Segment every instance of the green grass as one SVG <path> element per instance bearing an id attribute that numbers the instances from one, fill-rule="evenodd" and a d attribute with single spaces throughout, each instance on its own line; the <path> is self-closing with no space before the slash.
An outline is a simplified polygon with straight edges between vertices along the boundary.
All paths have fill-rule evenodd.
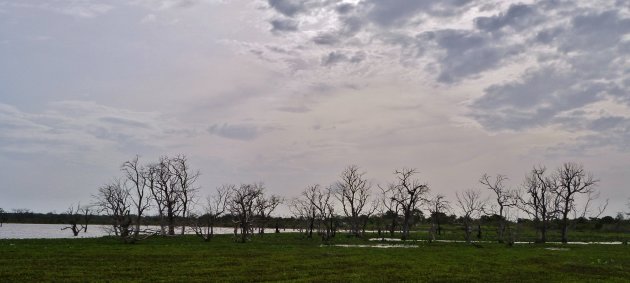
<path id="1" fill-rule="evenodd" d="M 234 281 L 356 281 L 387 282 L 410 281 L 451 282 L 595 282 L 628 282 L 630 278 L 630 247 L 626 245 L 520 245 L 512 247 L 496 244 L 482 244 L 478 247 L 461 243 L 412 243 L 420 247 L 405 249 L 347 248 L 323 245 L 319 239 L 306 239 L 297 234 L 268 234 L 243 244 L 233 242 L 232 236 L 222 235 L 207 243 L 191 236 L 166 238 L 156 237 L 132 245 L 124 244 L 113 238 L 79 239 L 0 240 L 0 282 L 53 281 L 107 282 L 120 281 L 177 281 L 181 282 Z M 377 244 L 364 240 L 338 235 L 333 244 Z M 560 251 L 547 250 L 548 247 L 560 247 L 569 249 Z"/>

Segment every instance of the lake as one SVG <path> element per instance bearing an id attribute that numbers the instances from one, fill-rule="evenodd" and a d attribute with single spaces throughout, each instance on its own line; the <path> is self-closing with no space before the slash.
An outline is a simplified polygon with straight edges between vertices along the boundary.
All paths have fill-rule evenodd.
<path id="1" fill-rule="evenodd" d="M 0 228 L 0 239 L 26 239 L 45 238 L 81 238 L 100 237 L 110 235 L 111 225 L 89 225 L 87 233 L 80 233 L 79 236 L 75 237 L 69 229 L 65 230 L 60 230 L 63 228 L 69 226 L 64 224 L 27 224 L 5 223 Z M 216 234 L 229 234 L 233 233 L 233 228 L 215 227 L 213 232 Z M 159 226 L 143 226 L 143 229 L 150 229 L 159 230 Z M 187 231 L 187 234 L 194 234 L 194 231 Z M 273 232 L 273 230 L 268 228 L 269 232 Z M 175 231 L 179 232 L 181 228 L 180 228 Z"/>

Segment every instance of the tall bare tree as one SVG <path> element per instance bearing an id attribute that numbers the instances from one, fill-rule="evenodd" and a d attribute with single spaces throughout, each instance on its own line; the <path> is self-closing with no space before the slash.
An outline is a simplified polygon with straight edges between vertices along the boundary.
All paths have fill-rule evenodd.
<path id="1" fill-rule="evenodd" d="M 300 222 L 304 221 L 305 223 L 304 227 L 305 231 L 306 238 L 312 238 L 313 231 L 315 226 L 315 222 L 317 217 L 317 209 L 310 200 L 312 198 L 308 194 L 308 189 L 303 192 L 301 197 L 294 198 L 289 205 L 289 209 L 297 220 Z"/>
<path id="2" fill-rule="evenodd" d="M 400 209 L 400 203 L 395 199 L 399 198 L 396 195 L 398 191 L 393 188 L 394 184 L 389 184 L 387 188 L 379 187 L 381 191 L 380 202 L 381 200 L 381 206 L 383 209 L 383 218 L 390 218 L 391 222 L 387 225 L 391 237 L 394 237 L 395 232 L 398 225 L 398 221 Z"/>
<path id="3" fill-rule="evenodd" d="M 390 197 L 394 202 L 398 203 L 403 215 L 402 239 L 405 240 L 409 238 L 409 233 L 414 212 L 421 202 L 427 201 L 426 195 L 429 191 L 428 185 L 413 177 L 417 173 L 416 169 L 404 168 L 394 172 L 397 180 L 389 187 L 393 192 Z"/>
<path id="4" fill-rule="evenodd" d="M 505 182 L 508 178 L 506 176 L 498 174 L 493 180 L 488 174 L 483 174 L 479 181 L 480 183 L 484 185 L 490 190 L 494 193 L 494 198 L 496 203 L 496 207 L 493 207 L 494 213 L 499 216 L 497 239 L 499 243 L 504 243 L 504 235 L 506 227 L 506 220 L 505 214 L 506 210 L 512 207 L 516 206 L 517 201 L 515 195 L 510 190 L 505 187 Z"/>
<path id="5" fill-rule="evenodd" d="M 438 194 L 430 200 L 428 205 L 432 220 L 431 233 L 432 240 L 436 240 L 436 234 L 441 235 L 440 215 L 444 213 L 450 209 L 450 203 L 446 199 L 444 195 Z"/>
<path id="6" fill-rule="evenodd" d="M 180 155 L 172 159 L 171 164 L 171 171 L 176 180 L 178 189 L 177 191 L 177 195 L 181 204 L 181 216 L 184 221 L 187 217 L 192 204 L 195 200 L 198 189 L 195 185 L 195 183 L 200 175 L 200 171 L 192 171 L 187 158 L 185 155 Z M 182 223 L 181 232 L 182 236 L 185 232 L 185 222 Z"/>
<path id="7" fill-rule="evenodd" d="M 172 169 L 173 167 L 173 160 L 165 156 L 160 158 L 159 162 L 152 168 L 155 170 L 156 178 L 156 183 L 154 188 L 152 191 L 152 197 L 156 203 L 161 220 L 162 218 L 161 224 L 163 233 L 164 235 L 164 220 L 168 229 L 167 235 L 175 235 L 175 220 L 183 208 L 181 200 L 181 190 L 179 186 L 179 181 Z"/>
<path id="8" fill-rule="evenodd" d="M 562 242 L 567 243 L 568 241 L 569 213 L 574 209 L 576 196 L 580 194 L 588 194 L 593 192 L 598 181 L 599 180 L 594 179 L 593 175 L 585 170 L 581 164 L 574 163 L 568 162 L 570 163 L 564 163 L 557 171 L 557 176 L 559 185 L 554 188 L 556 194 L 560 201 L 560 207 L 562 231 Z"/>
<path id="9" fill-rule="evenodd" d="M 263 187 L 262 184 L 241 184 L 240 187 L 234 189 L 228 202 L 228 209 L 232 215 L 236 218 L 238 227 L 240 228 L 240 242 L 246 242 L 253 231 L 252 224 L 256 216 L 255 205 L 256 200 L 263 191 Z"/>
<path id="10" fill-rule="evenodd" d="M 478 190 L 469 189 L 462 192 L 456 192 L 457 204 L 461 211 L 464 224 L 465 239 L 467 243 L 470 243 L 472 230 L 473 219 L 479 216 L 484 210 L 485 204 L 485 200 L 482 199 L 481 194 Z"/>
<path id="11" fill-rule="evenodd" d="M 149 174 L 143 166 L 139 164 L 139 156 L 137 155 L 132 159 L 122 164 L 121 169 L 126 178 L 133 186 L 131 197 L 133 204 L 135 216 L 134 217 L 134 223 L 135 227 L 133 232 L 135 237 L 139 236 L 142 218 L 146 210 L 150 208 L 150 190 L 148 187 L 154 187 L 154 181 L 151 174 Z"/>
<path id="12" fill-rule="evenodd" d="M 350 165 L 341 174 L 341 180 L 337 182 L 337 190 L 335 195 L 341 204 L 344 212 L 350 223 L 350 233 L 358 237 L 361 236 L 361 216 L 363 215 L 369 210 L 367 206 L 370 195 L 370 189 L 371 187 L 368 181 L 364 178 L 365 172 L 359 172 L 360 168 L 355 165 Z"/>
<path id="13" fill-rule="evenodd" d="M 114 234 L 120 237 L 126 242 L 134 240 L 130 236 L 132 221 L 130 214 L 132 203 L 130 194 L 131 190 L 124 182 L 119 179 L 114 180 L 114 181 L 99 188 L 98 192 L 95 196 L 97 206 L 101 212 L 110 216 L 112 220 L 112 225 Z"/>
<path id="14" fill-rule="evenodd" d="M 519 208 L 531 216 L 537 229 L 538 238 L 536 242 L 545 243 L 547 240 L 547 231 L 551 220 L 555 218 L 558 212 L 559 202 L 559 198 L 554 193 L 558 185 L 557 178 L 547 175 L 545 166 L 533 167 L 531 172 L 526 177 L 521 190 L 517 195 Z"/>
<path id="15" fill-rule="evenodd" d="M 323 189 L 318 185 L 313 185 L 307 187 L 302 194 L 308 203 L 308 206 L 311 211 L 314 220 L 312 223 L 318 222 L 318 226 L 323 240 L 328 240 L 335 236 L 335 222 L 334 218 L 335 212 L 332 196 L 334 195 L 332 187 L 330 187 Z"/>
<path id="16" fill-rule="evenodd" d="M 263 189 L 256 199 L 254 206 L 258 215 L 259 234 L 263 235 L 265 232 L 265 228 L 268 222 L 268 220 L 271 214 L 283 200 L 282 198 L 276 195 L 272 195 L 268 197 L 266 197 Z"/>
<path id="17" fill-rule="evenodd" d="M 206 198 L 206 202 L 203 208 L 205 213 L 197 218 L 196 221 L 192 227 L 195 233 L 205 241 L 209 241 L 214 235 L 214 228 L 216 220 L 220 217 L 227 211 L 228 201 L 231 197 L 231 193 L 235 190 L 235 185 L 229 184 L 225 184 L 218 188 L 217 188 L 215 193 Z"/>

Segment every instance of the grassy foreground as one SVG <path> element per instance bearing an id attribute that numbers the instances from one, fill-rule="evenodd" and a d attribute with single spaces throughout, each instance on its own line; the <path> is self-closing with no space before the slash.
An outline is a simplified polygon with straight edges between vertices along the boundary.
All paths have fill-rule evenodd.
<path id="1" fill-rule="evenodd" d="M 464 282 L 478 281 L 487 282 L 628 282 L 630 278 L 630 247 L 626 245 L 518 245 L 510 248 L 504 245 L 484 243 L 477 247 L 460 243 L 412 243 L 419 248 L 391 248 L 387 249 L 327 246 L 317 239 L 305 239 L 299 234 L 268 234 L 243 244 L 234 243 L 230 235 L 221 235 L 207 244 L 192 236 L 167 238 L 157 237 L 132 245 L 123 244 L 113 238 L 78 239 L 0 240 L 0 282 L 48 281 L 98 281 L 102 282 L 123 281 L 317 281 L 361 281 L 394 282 L 399 281 Z M 333 244 L 379 244 L 374 242 L 339 235 Z M 549 250 L 550 246 L 561 250 Z"/>

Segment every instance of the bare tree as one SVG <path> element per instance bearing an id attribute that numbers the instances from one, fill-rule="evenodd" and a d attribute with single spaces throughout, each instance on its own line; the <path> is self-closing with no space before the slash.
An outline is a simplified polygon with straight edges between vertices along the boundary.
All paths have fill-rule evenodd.
<path id="1" fill-rule="evenodd" d="M 461 211 L 464 223 L 465 239 L 468 244 L 471 240 L 472 226 L 473 218 L 478 217 L 480 213 L 484 210 L 485 202 L 481 197 L 481 193 L 477 190 L 469 189 L 462 192 L 457 192 L 456 195 L 457 200 L 457 204 Z"/>
<path id="2" fill-rule="evenodd" d="M 179 185 L 178 179 L 172 169 L 173 167 L 172 160 L 167 157 L 161 157 L 157 164 L 151 168 L 155 171 L 156 183 L 152 191 L 152 196 L 156 204 L 161 220 L 162 231 L 164 235 L 164 225 L 168 226 L 168 235 L 175 235 L 175 219 L 183 209 L 183 206 L 181 200 L 181 191 Z"/>
<path id="3" fill-rule="evenodd" d="M 235 189 L 235 185 L 229 184 L 225 184 L 218 188 L 214 194 L 206 198 L 206 202 L 204 209 L 205 214 L 202 215 L 195 220 L 197 220 L 192 227 L 195 233 L 205 241 L 209 241 L 214 235 L 214 228 L 216 220 L 227 211 L 228 200 L 230 199 L 232 193 Z"/>
<path id="4" fill-rule="evenodd" d="M 594 190 L 598 180 L 594 179 L 591 173 L 586 172 L 581 164 L 574 163 L 565 163 L 558 169 L 557 174 L 559 185 L 555 187 L 555 193 L 559 199 L 561 217 L 562 233 L 562 242 L 567 244 L 568 240 L 569 214 L 574 208 L 576 195 L 592 193 Z"/>
<path id="5" fill-rule="evenodd" d="M 88 225 L 90 218 L 90 210 L 88 206 L 84 206 L 82 207 L 79 202 L 76 207 L 72 204 L 68 209 L 65 214 L 68 222 L 68 226 L 61 228 L 61 230 L 65 230 L 69 229 L 75 237 L 78 236 L 81 231 L 87 232 Z"/>
<path id="6" fill-rule="evenodd" d="M 381 193 L 380 200 L 381 198 L 381 206 L 383 209 L 383 217 L 388 217 L 392 219 L 389 225 L 388 225 L 390 236 L 393 237 L 395 232 L 398 225 L 398 221 L 400 208 L 400 203 L 395 200 L 399 198 L 396 196 L 397 190 L 393 189 L 394 184 L 389 184 L 387 188 L 383 188 L 379 186 Z"/>
<path id="7" fill-rule="evenodd" d="M 499 174 L 492 180 L 488 174 L 483 174 L 479 181 L 482 184 L 486 186 L 489 190 L 493 191 L 497 207 L 493 209 L 495 214 L 499 216 L 498 234 L 498 242 L 503 243 L 506 226 L 505 211 L 511 207 L 516 206 L 516 198 L 512 192 L 506 188 L 504 183 L 507 179 L 507 177 Z"/>
<path id="8" fill-rule="evenodd" d="M 517 192 L 518 204 L 519 208 L 531 216 L 537 229 L 538 238 L 536 242 L 545 243 L 547 240 L 547 230 L 549 226 L 549 222 L 557 215 L 559 203 L 559 199 L 554 193 L 558 184 L 557 179 L 552 176 L 546 176 L 546 167 L 541 166 L 533 168 L 531 172 L 526 177 L 522 186 L 522 190 Z"/>
<path id="9" fill-rule="evenodd" d="M 306 237 L 311 238 L 313 233 L 314 228 L 317 215 L 317 209 L 310 200 L 311 198 L 307 193 L 308 189 L 302 193 L 302 198 L 295 198 L 291 201 L 289 205 L 289 209 L 297 220 L 300 222 L 305 221 L 305 233 Z"/>
<path id="10" fill-rule="evenodd" d="M 228 202 L 228 209 L 233 216 L 237 219 L 237 224 L 240 229 L 241 236 L 240 238 L 240 242 L 246 242 L 252 232 L 252 223 L 256 215 L 255 206 L 256 199 L 262 194 L 263 189 L 262 184 L 241 184 L 241 187 L 235 188 Z"/>
<path id="11" fill-rule="evenodd" d="M 181 216 L 184 220 L 187 218 L 191 205 L 195 200 L 198 189 L 194 184 L 200 175 L 200 171 L 192 171 L 187 158 L 185 155 L 180 155 L 172 159 L 171 164 L 171 170 L 177 182 L 177 195 L 181 204 Z M 185 232 L 185 226 L 182 222 L 181 232 L 182 236 Z"/>
<path id="12" fill-rule="evenodd" d="M 260 193 L 256 199 L 254 206 L 255 206 L 256 212 L 258 214 L 259 234 L 262 235 L 264 234 L 266 225 L 271 214 L 283 200 L 282 198 L 276 195 L 272 195 L 268 197 L 265 197 L 264 188 L 262 188 Z"/>
<path id="13" fill-rule="evenodd" d="M 0 226 L 1 228 L 3 224 L 6 220 L 6 211 L 4 209 L 0 208 Z"/>
<path id="14" fill-rule="evenodd" d="M 141 222 L 145 211 L 150 208 L 150 188 L 154 187 L 155 181 L 152 174 L 146 171 L 150 169 L 146 169 L 139 164 L 139 157 L 137 154 L 133 159 L 123 163 L 121 169 L 124 174 L 126 179 L 133 185 L 133 191 L 131 195 L 131 199 L 133 204 L 135 216 L 134 219 L 134 237 L 138 237 L 140 232 Z"/>
<path id="15" fill-rule="evenodd" d="M 444 213 L 450 209 L 450 203 L 446 200 L 444 195 L 438 194 L 430 200 L 428 205 L 432 220 L 431 233 L 432 240 L 436 240 L 436 233 L 441 236 L 440 215 Z"/>
<path id="16" fill-rule="evenodd" d="M 96 196 L 95 194 L 96 204 L 100 211 L 111 217 L 112 221 L 113 231 L 115 235 L 120 237 L 125 241 L 134 241 L 133 237 L 130 237 L 130 227 L 132 223 L 132 219 L 130 215 L 132 204 L 130 193 L 131 190 L 119 179 L 118 179 L 99 188 Z"/>
<path id="17" fill-rule="evenodd" d="M 361 217 L 367 210 L 368 201 L 370 194 L 370 185 L 364 177 L 365 173 L 359 171 L 359 167 L 355 165 L 350 165 L 341 174 L 341 180 L 337 184 L 337 191 L 335 195 L 337 199 L 341 202 L 343 210 L 350 223 L 350 233 L 358 237 L 361 236 Z"/>
<path id="18" fill-rule="evenodd" d="M 428 193 L 429 189 L 427 184 L 420 182 L 420 180 L 412 178 L 418 173 L 415 169 L 403 168 L 394 172 L 398 180 L 389 187 L 393 192 L 390 197 L 394 202 L 398 203 L 403 215 L 402 239 L 405 240 L 409 238 L 409 231 L 411 226 L 411 222 L 414 212 L 421 202 L 427 200 L 425 196 Z"/>

